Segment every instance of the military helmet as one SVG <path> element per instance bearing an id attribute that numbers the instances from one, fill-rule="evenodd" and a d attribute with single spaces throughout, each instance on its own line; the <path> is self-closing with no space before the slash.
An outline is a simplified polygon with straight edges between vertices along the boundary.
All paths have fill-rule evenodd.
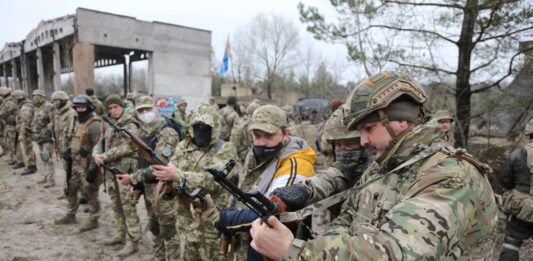
<path id="1" fill-rule="evenodd" d="M 344 120 L 348 128 L 353 129 L 361 120 L 375 112 L 387 108 L 394 101 L 403 96 L 405 96 L 414 103 L 422 105 L 427 101 L 427 96 L 424 90 L 409 76 L 405 74 L 397 72 L 380 72 L 359 83 L 352 91 L 346 102 L 346 108 L 344 114 Z"/>
<path id="2" fill-rule="evenodd" d="M 60 100 L 64 101 L 69 100 L 69 97 L 67 93 L 63 91 L 56 91 L 52 93 L 51 98 L 52 102 L 54 100 Z"/>
<path id="3" fill-rule="evenodd" d="M 449 120 L 453 121 L 454 119 L 451 113 L 447 110 L 439 110 L 434 114 L 434 118 L 436 121 L 443 120 Z"/>
<path id="4" fill-rule="evenodd" d="M 253 114 L 251 118 L 250 123 L 248 130 L 250 131 L 255 130 L 260 130 L 272 134 L 277 132 L 278 128 L 283 127 L 288 127 L 287 118 L 284 110 L 277 106 L 268 104 L 258 107 Z"/>
<path id="5" fill-rule="evenodd" d="M 11 89 L 5 86 L 1 86 L 3 87 L 0 87 L 0 95 L 3 96 L 7 95 L 7 94 L 11 93 Z"/>
<path id="6" fill-rule="evenodd" d="M 14 99 L 18 99 L 17 100 L 26 98 L 26 93 L 22 90 L 15 90 L 16 91 L 13 91 L 12 96 Z"/>
<path id="7" fill-rule="evenodd" d="M 32 92 L 32 96 L 36 95 L 40 95 L 41 96 L 46 97 L 46 96 L 44 91 L 40 89 L 37 89 Z"/>
<path id="8" fill-rule="evenodd" d="M 526 135 L 533 135 L 533 119 L 531 119 L 526 125 L 524 133 Z"/>
<path id="9" fill-rule="evenodd" d="M 72 107 L 80 106 L 84 106 L 90 108 L 94 110 L 94 105 L 89 97 L 85 95 L 82 95 L 74 97 L 72 101 L 73 105 Z"/>
<path id="10" fill-rule="evenodd" d="M 323 137 L 326 141 L 331 143 L 332 141 L 339 140 L 353 139 L 360 138 L 360 133 L 356 130 L 351 130 L 347 128 L 344 124 L 343 119 L 343 112 L 344 106 L 341 106 L 334 112 L 326 122 L 324 126 L 324 132 Z"/>

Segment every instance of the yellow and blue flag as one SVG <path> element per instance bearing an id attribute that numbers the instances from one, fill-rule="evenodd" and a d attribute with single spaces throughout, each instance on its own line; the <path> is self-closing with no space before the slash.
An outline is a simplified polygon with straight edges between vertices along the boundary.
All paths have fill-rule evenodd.
<path id="1" fill-rule="evenodd" d="M 228 37 L 224 54 L 222 64 L 220 70 L 220 75 L 223 76 L 229 69 L 229 60 L 232 59 L 231 50 L 229 39 L 229 37 Z"/>

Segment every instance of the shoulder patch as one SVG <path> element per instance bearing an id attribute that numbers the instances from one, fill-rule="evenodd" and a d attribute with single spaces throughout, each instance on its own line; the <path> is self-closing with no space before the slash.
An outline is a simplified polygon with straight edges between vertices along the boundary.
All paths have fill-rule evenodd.
<path id="1" fill-rule="evenodd" d="M 170 143 L 165 143 L 164 147 L 162 148 L 162 152 L 163 156 L 168 157 L 170 157 L 172 155 L 174 148 L 174 144 Z"/>

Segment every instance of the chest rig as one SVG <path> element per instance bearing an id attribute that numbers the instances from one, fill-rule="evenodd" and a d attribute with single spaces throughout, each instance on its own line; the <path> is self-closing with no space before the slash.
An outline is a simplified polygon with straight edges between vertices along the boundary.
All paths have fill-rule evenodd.
<path id="1" fill-rule="evenodd" d="M 90 141 L 89 135 L 87 135 L 88 128 L 92 122 L 96 121 L 100 122 L 100 117 L 93 115 L 88 119 L 84 122 L 79 124 L 73 134 L 71 142 L 71 152 L 74 159 L 79 161 L 82 168 L 88 168 L 89 164 L 89 160 L 92 153 L 92 147 Z"/>

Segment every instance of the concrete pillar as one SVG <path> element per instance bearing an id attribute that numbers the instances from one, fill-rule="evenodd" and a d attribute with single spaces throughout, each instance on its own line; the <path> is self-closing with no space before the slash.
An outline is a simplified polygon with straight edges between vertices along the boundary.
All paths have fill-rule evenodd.
<path id="1" fill-rule="evenodd" d="M 2 86 L 6 86 L 9 87 L 7 75 L 7 68 L 6 70 L 7 63 L 4 63 L 2 67 L 2 71 L 3 75 L 2 80 Z"/>
<path id="2" fill-rule="evenodd" d="M 22 86 L 22 90 L 23 90 L 28 93 L 29 92 L 28 81 L 28 69 L 29 71 L 28 64 L 28 58 L 26 54 L 25 53 L 21 53 L 21 70 Z"/>
<path id="3" fill-rule="evenodd" d="M 123 77 L 124 93 L 124 97 L 126 97 L 128 90 L 128 78 L 129 80 L 128 73 L 128 66 L 127 61 L 124 57 L 123 68 Z"/>
<path id="4" fill-rule="evenodd" d="M 60 46 L 58 42 L 54 42 L 53 45 L 53 91 L 57 91 L 61 89 L 61 80 L 60 75 L 61 77 L 60 50 Z"/>
<path id="5" fill-rule="evenodd" d="M 131 56 L 129 56 L 128 63 L 128 92 L 136 93 L 133 88 L 133 69 L 132 65 Z"/>
<path id="6" fill-rule="evenodd" d="M 147 53 L 148 59 L 148 66 L 147 71 L 148 69 L 148 75 L 147 80 L 148 90 L 149 94 L 154 94 L 154 67 L 153 69 L 154 64 L 153 57 L 153 53 L 149 52 L 151 53 Z"/>
<path id="7" fill-rule="evenodd" d="M 38 76 L 37 84 L 37 88 L 41 90 L 45 90 L 45 83 L 44 64 L 42 50 L 41 48 L 37 48 L 36 50 L 37 58 L 37 78 Z M 27 90 L 30 91 L 32 90 Z"/>
<path id="8" fill-rule="evenodd" d="M 96 89 L 94 75 L 94 45 L 92 44 L 79 42 L 74 45 L 73 50 L 73 59 L 74 81 L 74 95 L 81 95 L 85 93 L 85 89 L 90 88 L 94 88 L 96 93 L 99 93 Z"/>
<path id="9" fill-rule="evenodd" d="M 20 89 L 20 82 L 19 82 L 17 66 L 15 58 L 11 60 L 12 68 L 12 75 L 13 85 L 14 89 Z"/>

